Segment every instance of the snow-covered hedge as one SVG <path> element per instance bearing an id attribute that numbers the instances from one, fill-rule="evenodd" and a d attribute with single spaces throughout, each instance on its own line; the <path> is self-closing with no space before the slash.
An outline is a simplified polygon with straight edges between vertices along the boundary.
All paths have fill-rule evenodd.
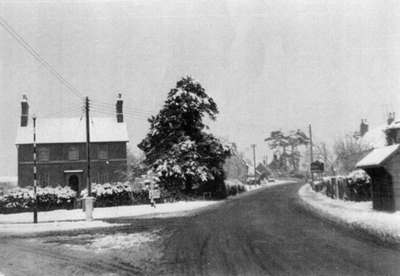
<path id="1" fill-rule="evenodd" d="M 355 170 L 345 176 L 341 176 L 323 177 L 323 179 L 314 183 L 314 189 L 315 191 L 324 193 L 327 197 L 335 198 L 339 195 L 340 199 L 355 201 L 366 201 L 371 200 L 371 182 L 370 178 L 367 173 L 363 170 Z"/>
<path id="2" fill-rule="evenodd" d="M 73 208 L 76 196 L 76 192 L 69 187 L 64 187 L 59 186 L 55 187 L 43 187 L 45 188 L 37 187 L 38 210 L 42 211 L 46 210 L 63 209 L 69 209 Z M 16 188 L 9 191 L 4 195 L 0 197 L 0 213 L 5 213 L 20 212 L 32 210 L 34 203 L 34 193 L 32 188 Z"/>
<path id="3" fill-rule="evenodd" d="M 95 197 L 95 206 L 98 207 L 117 206 L 121 205 L 142 204 L 148 203 L 148 189 L 133 190 L 128 182 L 123 183 L 119 183 L 113 184 L 108 183 L 102 184 L 92 184 L 92 196 Z M 81 196 L 84 197 L 87 195 L 87 188 L 81 192 Z"/>

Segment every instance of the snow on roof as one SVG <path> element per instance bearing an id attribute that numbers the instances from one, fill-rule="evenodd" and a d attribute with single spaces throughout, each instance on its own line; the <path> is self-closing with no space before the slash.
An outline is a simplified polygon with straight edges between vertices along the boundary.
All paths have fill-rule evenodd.
<path id="1" fill-rule="evenodd" d="M 364 136 L 360 138 L 360 143 L 364 145 L 370 146 L 372 148 L 378 148 L 385 147 L 386 145 L 386 138 L 384 130 L 387 128 L 387 125 L 382 125 L 380 126 L 372 129 L 367 132 Z"/>
<path id="2" fill-rule="evenodd" d="M 81 119 L 78 117 L 74 118 L 37 118 L 36 123 L 36 131 L 37 143 L 79 143 L 86 142 L 86 130 L 85 119 Z M 92 117 L 90 124 L 90 138 L 91 142 L 127 142 L 128 140 L 127 126 L 125 122 L 118 123 L 114 117 Z M 32 124 L 30 124 L 26 127 L 18 127 L 17 132 L 16 144 L 33 144 L 33 133 Z"/>
<path id="3" fill-rule="evenodd" d="M 400 121 L 393 121 L 388 127 L 387 125 L 387 129 L 399 129 L 400 127 Z"/>
<path id="4" fill-rule="evenodd" d="M 380 165 L 394 153 L 397 151 L 400 145 L 396 144 L 397 145 L 393 145 L 375 149 L 366 156 L 356 164 L 356 167 L 359 168 L 375 166 L 379 166 Z"/>

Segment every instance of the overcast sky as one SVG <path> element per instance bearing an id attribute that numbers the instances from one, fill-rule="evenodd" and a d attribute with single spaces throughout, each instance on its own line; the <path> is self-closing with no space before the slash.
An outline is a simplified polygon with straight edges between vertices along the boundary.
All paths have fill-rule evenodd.
<path id="1" fill-rule="evenodd" d="M 250 144 L 256 143 L 258 157 L 267 149 L 263 140 L 271 130 L 305 129 L 311 122 L 317 140 L 330 142 L 339 136 L 357 129 L 361 118 L 367 118 L 372 127 L 383 123 L 387 111 L 399 111 L 400 88 L 400 1 L 358 1 L 309 1 L 187 1 L 147 1 L 0 1 L 0 15 L 49 63 L 80 91 L 92 99 L 114 104 L 117 91 L 123 93 L 126 106 L 131 114 L 127 119 L 130 138 L 130 147 L 134 149 L 148 130 L 147 115 L 157 112 L 169 91 L 182 76 L 189 74 L 198 79 L 218 104 L 220 112 L 217 122 L 212 125 L 213 132 L 238 144 L 241 150 L 250 155 Z M 79 116 L 80 100 L 43 67 L 0 26 L 0 175 L 16 175 L 17 161 L 15 139 L 20 113 L 20 99 L 23 92 L 28 95 L 32 111 L 39 116 Z"/>

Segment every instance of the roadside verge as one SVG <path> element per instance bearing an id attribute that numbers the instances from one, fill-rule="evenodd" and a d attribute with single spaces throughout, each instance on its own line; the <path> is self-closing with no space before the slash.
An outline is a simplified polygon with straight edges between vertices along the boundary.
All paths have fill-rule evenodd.
<path id="1" fill-rule="evenodd" d="M 315 214 L 319 217 L 357 231 L 366 233 L 375 237 L 382 241 L 392 243 L 400 243 L 400 212 L 390 213 L 376 211 L 372 209 L 372 202 L 354 202 L 332 199 L 320 193 L 313 191 L 310 185 L 306 184 L 299 189 L 298 194 L 304 207 Z"/>
<path id="2" fill-rule="evenodd" d="M 39 212 L 38 217 L 39 223 L 35 224 L 32 223 L 33 216 L 32 212 L 27 213 L 9 214 L 0 215 L 0 235 L 21 235 L 39 233 L 61 232 L 65 231 L 84 230 L 114 227 L 122 227 L 127 224 L 111 223 L 102 220 L 118 218 L 157 218 L 189 216 L 212 206 L 217 206 L 218 201 L 183 201 L 179 202 L 158 204 L 156 208 L 146 205 L 121 206 L 111 207 L 95 208 L 93 213 L 94 221 L 85 221 L 85 214 L 81 209 L 67 210 L 57 210 L 45 212 Z"/>

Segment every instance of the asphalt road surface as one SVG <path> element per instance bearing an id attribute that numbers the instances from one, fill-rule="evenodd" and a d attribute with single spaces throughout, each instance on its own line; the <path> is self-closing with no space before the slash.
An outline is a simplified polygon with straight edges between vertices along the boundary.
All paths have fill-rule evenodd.
<path id="1" fill-rule="evenodd" d="M 379 243 L 372 238 L 322 221 L 300 208 L 297 195 L 301 183 L 279 186 L 251 192 L 229 200 L 215 208 L 211 208 L 192 217 L 181 218 L 138 220 L 123 220 L 133 224 L 123 231 L 134 231 L 139 228 L 148 229 L 163 227 L 164 235 L 158 250 L 162 251 L 161 258 L 144 270 L 141 264 L 121 262 L 116 259 L 96 259 L 91 256 L 79 256 L 66 252 L 51 252 L 43 247 L 38 251 L 23 240 L 0 239 L 0 273 L 5 266 L 15 267 L 15 275 L 22 275 L 28 271 L 35 275 L 59 275 L 83 275 L 87 274 L 98 275 L 106 272 L 123 275 L 147 274 L 160 275 L 400 275 L 400 251 L 398 246 Z M 41 268 L 34 270 L 43 263 L 49 265 Z"/>
<path id="2" fill-rule="evenodd" d="M 164 272 L 168 274 L 191 275 L 400 275 L 400 252 L 398 248 L 378 243 L 369 237 L 346 230 L 324 222 L 308 213 L 303 211 L 298 204 L 297 191 L 301 185 L 297 184 L 279 186 L 252 193 L 229 201 L 218 209 L 207 212 L 192 218 L 181 226 L 167 242 L 166 253 L 170 266 Z"/>

